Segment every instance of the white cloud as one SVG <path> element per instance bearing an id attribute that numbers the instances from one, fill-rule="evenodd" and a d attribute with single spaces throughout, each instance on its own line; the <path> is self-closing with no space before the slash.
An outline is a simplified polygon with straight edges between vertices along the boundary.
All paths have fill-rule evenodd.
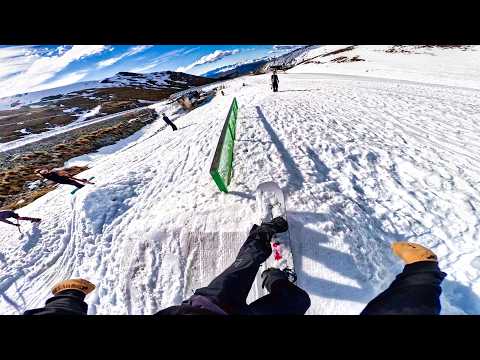
<path id="1" fill-rule="evenodd" d="M 16 74 L 27 69 L 30 64 L 34 61 L 35 57 L 33 54 L 32 47 L 30 46 L 14 46 L 10 47 L 4 47 L 0 48 L 0 79 Z"/>
<path id="2" fill-rule="evenodd" d="M 131 69 L 129 71 L 131 72 L 142 73 L 148 70 L 150 70 L 154 68 L 163 63 L 167 62 L 174 57 L 181 56 L 179 55 L 184 55 L 192 51 L 192 49 L 187 50 L 184 48 L 179 48 L 181 49 L 176 49 L 163 54 L 159 56 L 154 59 L 149 63 L 143 66 L 139 66 Z"/>
<path id="3" fill-rule="evenodd" d="M 78 82 L 88 75 L 88 70 L 80 70 L 82 71 L 78 71 L 70 73 L 62 77 L 61 78 L 44 85 L 43 86 L 41 85 L 35 88 L 35 91 L 37 91 L 49 88 L 54 88 L 64 86 Z"/>
<path id="4" fill-rule="evenodd" d="M 273 49 L 276 50 L 287 50 L 299 48 L 306 46 L 304 45 L 273 45 Z"/>
<path id="5" fill-rule="evenodd" d="M 201 48 L 199 47 L 194 47 L 196 48 L 192 48 L 187 50 L 183 52 L 183 55 L 185 55 L 195 51 Z"/>
<path id="6" fill-rule="evenodd" d="M 201 57 L 201 58 L 189 65 L 185 67 L 180 67 L 176 69 L 176 71 L 183 72 L 185 72 L 197 66 L 218 61 L 228 56 L 230 56 L 239 53 L 240 51 L 239 49 L 236 49 L 232 50 L 215 50 L 215 51 L 211 53 Z"/>
<path id="7" fill-rule="evenodd" d="M 52 56 L 46 56 L 45 49 L 38 49 L 32 46 L 8 47 L 0 48 L 0 97 L 52 87 L 48 82 L 64 69 L 71 63 L 102 52 L 108 47 L 101 45 L 76 45 L 66 50 L 63 47 L 56 52 L 59 54 Z M 79 78 L 81 73 L 77 72 L 75 76 L 71 76 L 70 79 Z"/>
<path id="8" fill-rule="evenodd" d="M 136 46 L 132 47 L 127 51 L 121 55 L 104 60 L 101 61 L 96 64 L 97 68 L 101 68 L 113 65 L 122 59 L 126 57 L 132 56 L 139 53 L 144 51 L 152 47 L 154 45 L 143 45 L 139 46 Z"/>
<path id="9" fill-rule="evenodd" d="M 271 50 L 267 53 L 274 54 L 283 53 L 293 51 L 297 49 L 299 49 L 306 46 L 307 45 L 273 45 Z"/>

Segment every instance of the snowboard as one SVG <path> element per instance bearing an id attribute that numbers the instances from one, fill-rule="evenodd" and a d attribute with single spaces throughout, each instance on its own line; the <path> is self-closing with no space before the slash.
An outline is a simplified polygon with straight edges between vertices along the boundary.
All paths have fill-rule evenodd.
<path id="1" fill-rule="evenodd" d="M 69 193 L 71 194 L 73 195 L 74 194 L 79 190 L 80 190 L 80 188 L 76 188 Z M 92 177 L 91 177 L 88 179 L 87 180 L 89 181 L 95 178 L 93 175 Z"/>
<path id="2" fill-rule="evenodd" d="M 261 273 L 268 268 L 275 267 L 288 273 L 291 281 L 295 283 L 296 279 L 289 229 L 283 233 L 275 234 L 271 241 L 272 251 L 272 255 L 261 267 L 257 277 L 257 282 L 258 296 L 262 296 L 266 294 L 266 290 L 261 288 Z M 277 183 L 272 181 L 259 184 L 256 191 L 256 204 L 258 220 L 259 224 L 272 220 L 274 217 L 281 216 L 288 221 L 285 203 L 285 197 L 283 192 Z"/>

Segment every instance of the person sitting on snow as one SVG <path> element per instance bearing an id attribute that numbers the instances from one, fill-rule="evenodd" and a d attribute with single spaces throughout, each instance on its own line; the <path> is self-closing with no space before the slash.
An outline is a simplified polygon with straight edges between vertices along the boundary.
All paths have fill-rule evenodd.
<path id="1" fill-rule="evenodd" d="M 276 218 L 272 222 L 253 227 L 247 240 L 242 246 L 234 263 L 215 279 L 206 287 L 197 290 L 194 295 L 180 305 L 167 308 L 158 312 L 157 315 L 192 315 L 196 314 L 213 315 L 248 314 L 252 315 L 275 314 L 304 314 L 310 306 L 310 300 L 307 293 L 290 282 L 288 274 L 277 269 L 268 269 L 262 273 L 263 283 L 269 294 L 246 306 L 246 299 L 260 265 L 271 253 L 270 241 L 274 233 L 286 231 L 288 224 L 281 218 Z M 441 283 L 446 274 L 440 271 L 436 255 L 430 250 L 420 245 L 406 242 L 397 242 L 392 245 L 393 250 L 406 264 L 401 274 L 397 276 L 388 289 L 380 294 L 367 304 L 361 315 L 439 315 L 441 308 L 440 303 Z M 45 307 L 26 311 L 25 315 L 72 314 L 87 315 L 88 305 L 82 300 L 96 287 L 84 279 L 74 279 L 61 282 L 53 288 L 54 297 L 47 300 Z"/>
<path id="2" fill-rule="evenodd" d="M 27 217 L 22 217 L 13 211 L 9 210 L 2 210 L 4 211 L 0 211 L 0 221 L 17 227 L 20 227 L 19 220 L 22 220 L 34 222 L 40 222 L 41 220 L 42 219 Z M 16 224 L 6 219 L 11 218 L 18 220 Z"/>
<path id="3" fill-rule="evenodd" d="M 63 184 L 72 185 L 80 189 L 86 185 L 82 184 L 95 184 L 85 179 L 79 179 L 72 176 L 67 172 L 62 170 L 54 170 L 40 169 L 35 171 L 36 174 L 44 178 L 59 184 Z"/>
<path id="4" fill-rule="evenodd" d="M 310 305 L 310 299 L 307 293 L 292 283 L 288 272 L 273 268 L 265 270 L 262 274 L 263 286 L 270 293 L 250 304 L 246 305 L 246 300 L 260 266 L 272 253 L 271 241 L 274 234 L 288 231 L 288 224 L 283 218 L 278 217 L 269 222 L 253 226 L 247 239 L 240 249 L 235 261 L 207 286 L 196 290 L 192 296 L 181 304 L 161 310 L 155 315 L 253 315 L 276 314 L 291 314 L 302 315 L 307 311 Z M 29 310 L 25 311 L 25 315 L 72 314 L 81 314 L 86 315 L 88 307 L 84 300 L 85 296 L 96 287 L 85 279 L 71 279 L 59 283 L 51 290 L 54 296 L 47 301 L 44 308 Z"/>

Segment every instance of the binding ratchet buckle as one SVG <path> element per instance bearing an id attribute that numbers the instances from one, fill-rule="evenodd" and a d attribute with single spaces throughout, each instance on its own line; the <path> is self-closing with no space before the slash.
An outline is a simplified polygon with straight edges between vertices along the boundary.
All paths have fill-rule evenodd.
<path id="1" fill-rule="evenodd" d="M 288 276 L 288 280 L 293 283 L 296 283 L 297 279 L 297 276 L 295 272 L 291 269 L 287 267 L 288 268 L 283 269 L 283 273 L 284 271 Z"/>

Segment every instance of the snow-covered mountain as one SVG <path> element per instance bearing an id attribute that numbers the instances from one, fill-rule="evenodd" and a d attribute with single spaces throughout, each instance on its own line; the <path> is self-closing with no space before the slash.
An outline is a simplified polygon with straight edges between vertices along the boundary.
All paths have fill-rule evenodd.
<path id="1" fill-rule="evenodd" d="M 264 68 L 265 72 L 269 68 L 273 66 L 277 66 L 286 69 L 293 67 L 305 60 L 314 56 L 315 52 L 322 48 L 322 45 L 307 45 L 309 46 L 302 47 L 294 50 L 288 53 L 278 57 L 273 58 L 272 60 L 265 64 Z"/>
<path id="2" fill-rule="evenodd" d="M 145 106 L 153 102 L 157 102 L 179 91 L 212 83 L 213 79 L 175 72 L 167 71 L 157 73 L 141 74 L 121 72 L 112 77 L 96 82 L 85 82 L 48 90 L 1 99 L 0 101 L 5 109 L 0 111 L 0 143 L 5 143 L 66 125 L 75 122 L 80 122 L 89 118 L 112 114 Z"/>
<path id="3" fill-rule="evenodd" d="M 71 198 L 69 186 L 61 186 L 18 211 L 21 216 L 43 217 L 41 225 L 22 224 L 23 236 L 15 228 L 0 223 L 0 314 L 18 314 L 27 309 L 42 306 L 55 282 L 69 278 L 84 277 L 98 286 L 86 299 L 90 314 L 150 314 L 188 298 L 194 289 L 206 285 L 231 263 L 256 218 L 254 191 L 260 182 L 274 180 L 285 190 L 298 285 L 308 292 L 313 303 L 307 314 L 356 314 L 400 272 L 403 264 L 391 254 L 390 244 L 394 241 L 412 241 L 428 246 L 438 255 L 440 268 L 448 274 L 442 285 L 442 314 L 480 314 L 480 213 L 480 80 L 476 49 L 412 48 L 411 54 L 389 47 L 356 47 L 347 51 L 345 46 L 315 48 L 287 73 L 280 73 L 280 92 L 272 93 L 269 88 L 269 75 L 247 76 L 225 82 L 224 96 L 216 96 L 208 103 L 188 113 L 171 116 L 180 131 L 172 131 L 158 120 L 124 141 L 70 161 L 68 165 L 87 165 L 91 168 L 78 176 L 84 178 L 96 176 L 95 186 L 86 186 Z M 229 194 L 219 193 L 208 172 L 228 109 L 234 96 L 240 104 L 234 160 L 234 174 Z M 174 105 L 152 104 L 155 111 L 176 114 Z"/>
<path id="4" fill-rule="evenodd" d="M 265 69 L 272 65 L 285 65 L 289 73 L 309 73 L 338 74 L 375 77 L 459 86 L 478 88 L 480 72 L 480 46 L 449 46 L 415 45 L 327 45 L 325 46 L 310 46 L 288 54 L 284 59 L 278 58 L 265 65 Z"/>
<path id="5" fill-rule="evenodd" d="M 202 76 L 209 77 L 217 79 L 229 79 L 237 77 L 251 74 L 255 73 L 267 63 L 272 58 L 268 57 L 264 57 L 266 58 L 257 59 L 250 61 L 243 62 L 232 65 L 227 65 L 210 71 L 206 73 L 202 74 Z"/>
<path id="6" fill-rule="evenodd" d="M 165 88 L 172 89 L 185 89 L 188 87 L 192 87 L 207 84 L 204 77 L 170 71 L 165 71 L 163 72 L 159 72 L 143 74 L 126 72 L 119 72 L 114 76 L 103 80 L 99 83 L 109 86 L 122 87 L 139 87 L 149 89 L 160 89 Z"/>
<path id="7" fill-rule="evenodd" d="M 8 110 L 17 109 L 23 106 L 39 102 L 43 99 L 59 95 L 67 95 L 73 92 L 92 89 L 115 87 L 139 87 L 149 89 L 164 89 L 168 88 L 177 89 L 184 89 L 188 87 L 202 85 L 208 82 L 204 78 L 188 74 L 169 71 L 143 74 L 124 72 L 120 72 L 112 77 L 99 81 L 92 81 L 80 82 L 60 87 L 6 97 L 0 99 L 0 110 Z"/>
<path id="8" fill-rule="evenodd" d="M 88 81 L 84 82 L 80 82 L 60 87 L 54 88 L 33 92 L 26 93 L 0 98 L 0 110 L 8 110 L 17 109 L 22 106 L 30 104 L 35 103 L 46 97 L 55 96 L 61 94 L 65 94 L 86 89 L 91 89 L 101 87 L 105 87 L 109 85 L 103 84 L 99 81 Z"/>

